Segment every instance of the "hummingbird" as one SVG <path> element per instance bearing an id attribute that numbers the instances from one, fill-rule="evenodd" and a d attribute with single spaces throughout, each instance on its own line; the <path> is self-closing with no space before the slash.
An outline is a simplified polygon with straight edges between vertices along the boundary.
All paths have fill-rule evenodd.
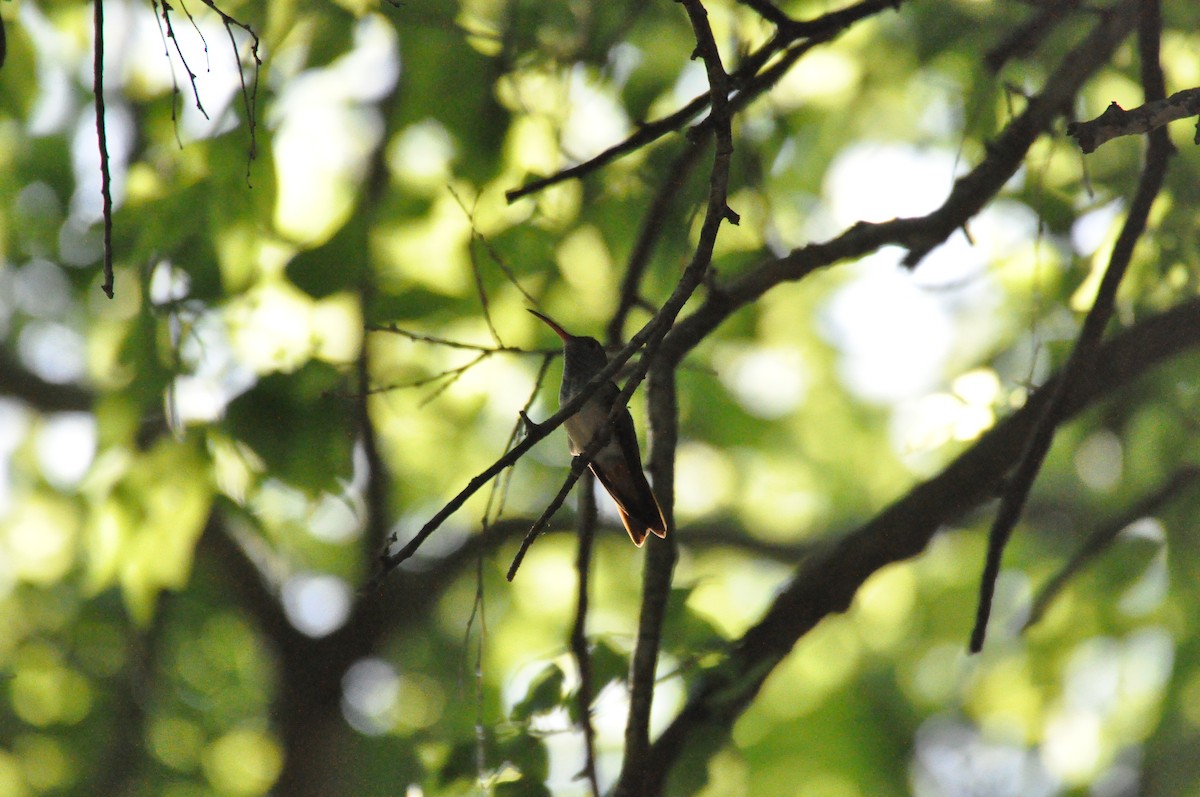
<path id="1" fill-rule="evenodd" d="M 633 421 L 628 409 L 622 408 L 614 420 L 608 442 L 594 455 L 588 467 L 615 501 L 624 526 L 635 545 L 641 547 L 649 531 L 662 539 L 666 537 L 666 524 L 661 509 L 642 469 L 640 452 Z M 563 340 L 564 364 L 559 397 L 561 407 L 573 398 L 609 363 L 604 348 L 595 338 L 570 334 L 546 315 L 531 309 L 531 313 L 547 324 Z M 614 402 L 620 391 L 616 384 L 610 381 L 598 389 L 575 414 L 564 421 L 571 453 L 576 456 L 583 452 L 608 420 Z"/>

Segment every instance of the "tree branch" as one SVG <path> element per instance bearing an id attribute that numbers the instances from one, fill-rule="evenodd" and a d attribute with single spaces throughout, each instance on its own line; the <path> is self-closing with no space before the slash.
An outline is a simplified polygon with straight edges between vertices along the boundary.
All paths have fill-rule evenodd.
<path id="1" fill-rule="evenodd" d="M 831 39 L 857 22 L 889 8 L 897 8 L 905 0 L 863 0 L 849 7 L 808 21 L 790 21 L 779 29 L 774 37 L 748 57 L 728 81 L 728 89 L 738 92 L 733 99 L 727 93 L 723 100 L 736 102 L 740 107 L 781 78 L 802 53 L 814 45 Z M 618 158 L 644 147 L 670 133 L 679 131 L 712 103 L 711 88 L 709 93 L 698 96 L 676 111 L 663 118 L 640 125 L 637 130 L 623 141 L 587 160 L 545 177 L 535 179 L 518 188 L 506 192 L 506 199 L 510 203 L 568 179 L 581 178 L 599 169 Z M 760 70 L 778 54 L 787 51 L 785 57 L 759 75 Z M 799 47 L 791 46 L 802 39 L 809 39 Z"/>
<path id="2" fill-rule="evenodd" d="M 827 543 L 807 557 L 761 619 L 739 639 L 729 645 L 724 660 L 693 687 L 686 705 L 653 745 L 648 756 L 646 779 L 659 792 L 670 770 L 694 737 L 724 736 L 755 697 L 766 678 L 802 637 L 827 615 L 847 610 L 863 582 L 882 567 L 920 554 L 941 526 L 991 497 L 1020 455 L 1058 380 L 1057 375 L 1021 409 L 998 424 L 934 478 L 921 483 L 854 532 Z M 1100 346 L 1092 368 L 1068 386 L 1063 408 L 1066 418 L 1142 375 L 1167 358 L 1200 346 L 1200 299 L 1194 299 L 1122 332 Z M 689 766 L 703 766 L 703 762 L 690 757 Z"/>
<path id="3" fill-rule="evenodd" d="M 1151 134 L 1141 179 L 1093 303 L 1084 321 L 1071 354 L 1029 439 L 1026 450 L 1003 492 L 995 520 L 990 530 L 984 570 L 981 579 L 976 618 L 970 641 L 970 651 L 975 654 L 982 649 L 990 614 L 996 579 L 999 573 L 1003 551 L 1020 517 L 1029 494 L 1059 425 L 1065 418 L 1065 396 L 1076 378 L 1092 366 L 1105 329 L 1113 314 L 1117 290 L 1131 260 L 1136 243 L 1144 232 L 1152 205 L 1162 187 L 1173 148 L 1161 127 Z M 1139 38 L 1142 55 L 1143 81 L 1147 94 L 1152 97 L 1162 90 L 1162 79 L 1158 44 L 1161 28 L 1157 0 L 1146 0 L 1139 25 Z"/>
<path id="4" fill-rule="evenodd" d="M 741 277 L 710 292 L 705 302 L 673 328 L 662 348 L 662 356 L 677 362 L 733 312 L 752 302 L 780 283 L 802 279 L 811 273 L 844 260 L 858 259 L 890 243 L 909 249 L 904 264 L 913 266 L 984 207 L 998 192 L 1019 167 L 1029 147 L 1070 102 L 1086 78 L 1105 62 L 1135 24 L 1137 0 L 1126 0 L 1105 14 L 1090 34 L 1066 56 L 1048 80 L 1042 93 L 1031 99 L 1025 112 L 1010 122 L 988 149 L 988 156 L 970 172 L 957 180 L 949 197 L 938 209 L 923 217 L 900 218 L 880 223 L 859 222 L 828 242 L 807 244 L 780 258 L 768 260 Z"/>
<path id="5" fill-rule="evenodd" d="M 103 227 L 103 271 L 104 279 L 101 288 L 111 300 L 114 296 L 114 274 L 112 249 L 113 205 L 111 191 L 111 178 L 105 119 L 105 106 L 103 72 L 104 66 L 104 21 L 103 0 L 93 0 L 94 19 L 93 26 L 94 61 L 93 66 L 93 88 L 97 136 L 100 160 Z"/>
<path id="6" fill-rule="evenodd" d="M 655 675 L 677 546 L 673 530 L 664 541 L 652 543 L 647 553 L 643 583 L 643 599 L 637 640 L 630 670 L 630 705 L 625 736 L 624 762 L 615 793 L 631 797 L 659 793 L 646 776 L 649 760 L 649 721 L 656 682 Z M 680 0 L 692 26 L 697 44 L 695 54 L 703 60 L 713 100 L 710 118 L 715 144 L 706 213 L 696 252 L 689 269 L 698 280 L 708 269 L 720 224 L 725 219 L 737 224 L 738 217 L 727 205 L 730 160 L 733 152 L 729 82 L 701 0 Z M 651 415 L 655 434 L 652 444 L 652 473 L 669 530 L 673 528 L 673 483 L 678 414 L 673 363 L 648 356 L 642 364 L 652 363 Z"/>
<path id="7" fill-rule="evenodd" d="M 1167 98 L 1148 102 L 1134 109 L 1124 110 L 1114 101 L 1100 116 L 1087 122 L 1075 122 L 1068 125 L 1067 134 L 1075 139 L 1083 154 L 1091 153 L 1101 145 L 1114 138 L 1148 132 L 1176 120 L 1200 115 L 1200 87 L 1180 91 Z M 1197 127 L 1196 143 L 1200 145 L 1200 126 Z"/>

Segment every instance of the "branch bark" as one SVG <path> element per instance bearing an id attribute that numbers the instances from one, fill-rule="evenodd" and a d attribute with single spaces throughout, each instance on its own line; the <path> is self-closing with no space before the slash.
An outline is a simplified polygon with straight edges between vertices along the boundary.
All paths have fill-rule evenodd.
<path id="1" fill-rule="evenodd" d="M 1113 101 L 1099 117 L 1089 121 L 1072 123 L 1067 126 L 1067 134 L 1075 139 L 1084 155 L 1093 152 L 1101 145 L 1115 138 L 1149 132 L 1176 120 L 1200 115 L 1200 87 L 1180 91 L 1167 98 L 1147 102 L 1137 108 L 1126 110 Z M 1200 145 L 1200 123 L 1198 123 L 1195 142 Z"/>

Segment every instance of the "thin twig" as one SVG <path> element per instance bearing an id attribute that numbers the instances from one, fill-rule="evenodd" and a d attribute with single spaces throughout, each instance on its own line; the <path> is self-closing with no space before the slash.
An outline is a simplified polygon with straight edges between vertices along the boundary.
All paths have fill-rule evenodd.
<path id="1" fill-rule="evenodd" d="M 544 529 L 549 521 L 562 505 L 567 495 L 586 469 L 591 460 L 607 442 L 609 434 L 596 434 L 585 450 L 573 458 L 568 474 L 558 492 L 529 529 L 522 541 L 506 575 L 507 580 L 512 582 L 528 550 Z"/>
<path id="2" fill-rule="evenodd" d="M 178 37 L 175 32 L 171 20 L 170 13 L 173 9 L 168 0 L 163 0 L 161 7 L 161 16 L 165 26 L 167 38 L 172 42 L 180 61 L 184 67 L 191 85 L 194 100 L 197 110 L 207 119 L 211 118 L 204 107 L 200 96 L 197 84 L 198 74 L 194 72 L 183 53 Z M 204 46 L 206 57 L 208 52 L 206 40 Z M 187 17 L 191 19 L 190 12 Z"/>
<path id="3" fill-rule="evenodd" d="M 94 48 L 93 85 L 96 125 L 100 159 L 103 226 L 103 277 L 102 290 L 111 300 L 114 296 L 114 274 L 112 244 L 113 208 L 111 192 L 111 178 L 105 119 L 105 105 L 103 76 L 104 60 L 104 23 L 103 0 L 94 0 Z"/>
<path id="4" fill-rule="evenodd" d="M 483 233 L 479 231 L 475 224 L 474 210 L 468 210 L 463 201 L 452 185 L 447 185 L 448 190 L 466 216 L 470 225 L 473 240 L 479 240 L 483 245 L 494 263 L 504 274 L 508 280 L 522 295 L 530 304 L 538 305 L 539 303 L 520 283 L 515 273 L 502 256 Z M 472 264 L 475 265 L 474 254 L 472 250 Z"/>
<path id="5" fill-rule="evenodd" d="M 1163 184 L 1172 147 L 1162 127 L 1151 132 L 1141 178 L 1093 303 L 1084 321 L 1069 359 L 1037 424 L 1030 436 L 1025 452 L 1005 488 L 988 540 L 988 547 L 981 581 L 975 624 L 971 634 L 969 650 L 973 653 L 981 651 L 986 634 L 994 592 L 1004 549 L 1021 515 L 1030 491 L 1054 437 L 1054 433 L 1067 414 L 1065 402 L 1068 389 L 1078 375 L 1090 368 L 1108 322 L 1113 314 L 1117 290 L 1131 260 L 1136 243 L 1145 230 L 1151 207 Z M 1147 0 L 1143 5 L 1139 28 L 1143 83 L 1148 99 L 1156 99 L 1163 86 L 1158 54 L 1158 39 L 1162 31 L 1157 0 Z"/>
<path id="6" fill-rule="evenodd" d="M 239 28 L 249 36 L 251 41 L 250 52 L 254 62 L 254 80 L 248 88 L 244 71 L 239 68 L 238 72 L 241 85 L 241 94 L 250 136 L 249 156 L 247 162 L 246 178 L 248 183 L 250 178 L 250 167 L 257 154 L 257 117 L 256 110 L 258 82 L 262 62 L 259 53 L 260 41 L 258 36 L 250 26 L 231 16 L 219 8 L 213 0 L 202 0 L 204 4 L 214 11 L 221 18 L 235 55 L 237 51 L 237 42 L 232 28 Z"/>
<path id="7" fill-rule="evenodd" d="M 1083 570 L 1089 563 L 1112 545 L 1121 532 L 1137 521 L 1154 513 L 1200 480 L 1200 468 L 1184 467 L 1174 473 L 1166 483 L 1114 520 L 1093 531 L 1084 541 L 1066 564 L 1046 583 L 1033 600 L 1029 615 L 1022 628 L 1022 633 L 1040 621 L 1052 603 L 1071 580 Z"/>
<path id="8" fill-rule="evenodd" d="M 780 29 L 772 39 L 748 56 L 727 82 L 727 89 L 737 92 L 733 102 L 743 105 L 779 80 L 802 53 L 816 44 L 830 40 L 860 20 L 890 8 L 897 8 L 905 0 L 862 0 L 849 7 L 808 21 L 792 21 Z M 535 179 L 518 188 L 506 192 L 506 199 L 510 203 L 563 181 L 584 177 L 623 156 L 648 145 L 668 134 L 682 130 L 685 125 L 704 111 L 712 102 L 711 91 L 695 98 L 673 113 L 654 121 L 641 124 L 636 131 L 624 140 L 587 160 L 545 177 Z M 760 75 L 760 70 L 782 52 L 784 64 L 777 62 Z M 791 46 L 802 39 L 809 39 L 798 48 Z"/>
<path id="9" fill-rule="evenodd" d="M 489 354 L 506 353 L 544 355 L 550 353 L 558 353 L 558 349 L 552 350 L 532 350 L 509 346 L 490 346 L 460 342 L 424 333 L 417 332 L 400 327 L 394 324 L 367 324 L 364 329 L 373 332 L 388 332 L 400 335 L 414 341 L 428 343 L 445 347 Z"/>
<path id="10" fill-rule="evenodd" d="M 671 203 L 681 194 L 684 182 L 698 161 L 703 149 L 702 142 L 693 139 L 686 142 L 685 149 L 675 158 L 667 169 L 666 176 L 643 217 L 643 224 L 630 255 L 619 295 L 618 306 L 611 319 L 606 332 L 609 344 L 619 345 L 629 312 L 641 303 L 640 294 L 641 283 L 656 246 L 668 225 L 666 219 Z"/>
<path id="11" fill-rule="evenodd" d="M 577 494 L 578 506 L 578 544 L 576 561 L 577 593 L 575 619 L 571 635 L 571 647 L 576 663 L 580 681 L 577 693 L 577 709 L 585 746 L 585 763 L 581 775 L 587 779 L 593 797 L 600 797 L 595 758 L 595 733 L 591 717 L 591 706 L 593 698 L 591 659 L 586 630 L 589 601 L 588 588 L 592 548 L 597 517 L 594 486 L 594 479 L 590 473 L 583 475 Z"/>

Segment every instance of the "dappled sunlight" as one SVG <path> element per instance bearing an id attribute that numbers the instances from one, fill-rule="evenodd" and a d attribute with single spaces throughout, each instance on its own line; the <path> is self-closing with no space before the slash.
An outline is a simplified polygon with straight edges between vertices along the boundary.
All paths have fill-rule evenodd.
<path id="1" fill-rule="evenodd" d="M 940 449 L 949 442 L 968 442 L 976 439 L 995 424 L 997 408 L 1001 399 L 1001 385 L 997 374 L 991 368 L 979 368 L 960 374 L 951 383 L 949 391 L 937 391 L 898 404 L 892 416 L 892 437 L 895 450 L 910 468 L 922 474 L 942 465 L 943 455 Z"/>
<path id="2" fill-rule="evenodd" d="M 316 573 L 298 573 L 287 579 L 282 586 L 282 606 L 289 620 L 293 626 L 307 636 L 317 638 L 333 633 L 344 624 L 350 613 L 352 594 L 349 586 L 344 580 L 332 575 Z"/>
<path id="3" fill-rule="evenodd" d="M 77 538 L 82 523 L 78 510 L 68 501 L 50 496 L 26 496 L 23 501 L 13 507 L 0 523 L 0 545 L 12 574 L 22 581 L 46 585 L 52 584 L 63 578 L 75 563 Z"/>
<path id="4" fill-rule="evenodd" d="M 965 164 L 957 164 L 953 152 L 933 149 L 922 149 L 898 144 L 868 143 L 850 145 L 833 160 L 826 177 L 826 193 L 834 223 L 843 228 L 859 221 L 883 222 L 896 217 L 916 216 L 927 213 L 941 205 L 950 192 L 956 172 L 964 171 Z"/>
<path id="5" fill-rule="evenodd" d="M 760 616 L 772 597 L 786 578 L 787 570 L 781 565 L 764 562 L 747 562 L 741 555 L 719 552 L 713 552 L 698 559 L 688 567 L 680 569 L 679 579 L 683 583 L 692 583 L 696 586 L 688 597 L 687 606 L 714 625 L 726 637 L 733 638 L 742 633 Z"/>
<path id="6" fill-rule="evenodd" d="M 286 85 L 273 112 L 276 129 L 273 148 L 279 189 L 275 217 L 276 229 L 292 240 L 312 246 L 323 242 L 341 226 L 353 209 L 357 187 L 368 167 L 368 160 L 384 131 L 381 115 L 371 104 L 391 90 L 400 72 L 398 40 L 393 29 L 374 14 L 361 19 L 355 29 L 353 48 L 328 66 L 300 74 Z"/>
<path id="7" fill-rule="evenodd" d="M 1135 185 L 1151 185 L 1157 149 L 1126 135 L 1084 156 L 1075 131 L 1114 100 L 1131 109 L 1153 90 L 1146 37 L 1159 27 L 1168 94 L 1200 83 L 1196 6 L 1169 2 L 1136 33 L 1135 0 L 1112 0 L 1112 15 L 991 2 L 794 4 L 696 0 L 662 4 L 205 1 L 197 4 L 0 2 L 7 48 L 0 76 L 0 624 L 0 796 L 156 794 L 172 797 L 518 794 L 593 797 L 644 774 L 646 794 L 1055 797 L 1195 790 L 1200 763 L 1177 754 L 1200 727 L 1195 558 L 1197 385 L 1194 363 L 1200 187 L 1185 120 L 1169 128 L 1178 148 L 1138 240 L 1082 400 L 1060 424 L 1000 564 L 986 646 L 967 654 L 991 525 L 1049 380 L 1066 363 L 1126 224 L 1139 219 Z M 673 522 L 670 538 L 631 546 L 610 494 L 598 487 L 590 560 L 582 555 L 578 491 L 568 495 L 507 581 L 517 546 L 575 466 L 564 431 L 540 425 L 556 412 L 566 357 L 531 308 L 601 342 L 610 355 L 640 332 L 664 335 L 634 353 L 592 410 L 644 373 L 628 406 L 642 460 L 606 460 L 645 473 Z M 104 123 L 116 211 L 105 241 L 93 90 L 93 12 L 104 12 Z M 598 787 L 586 779 L 589 719 Z M 492 467 L 511 446 L 527 447 L 507 468 Z M 728 103 L 697 101 L 723 82 Z M 115 298 L 100 290 L 111 255 Z"/>
<path id="8" fill-rule="evenodd" d="M 1093 433 L 1083 440 L 1075 451 L 1074 462 L 1076 471 L 1081 481 L 1091 489 L 1100 492 L 1112 492 L 1118 485 L 1122 477 L 1123 465 L 1123 448 L 1117 435 L 1108 430 L 1100 430 Z"/>
<path id="9" fill-rule="evenodd" d="M 207 746 L 201 757 L 203 770 L 214 787 L 224 793 L 250 796 L 266 794 L 278 778 L 283 766 L 283 752 L 278 741 L 259 729 L 247 727 L 233 730 L 216 739 Z"/>
<path id="10" fill-rule="evenodd" d="M 912 786 L 915 797 L 950 797 L 981 792 L 1000 797 L 1047 797 L 1059 793 L 1060 784 L 1056 778 L 1044 768 L 1035 753 L 1009 740 L 993 738 L 950 716 L 935 716 L 924 723 L 917 733 L 915 758 L 912 774 Z"/>
<path id="11" fill-rule="evenodd" d="M 17 342 L 17 349 L 24 363 L 33 371 L 47 381 L 58 384 L 64 384 L 80 380 L 86 373 L 86 352 L 84 339 L 77 331 L 61 323 L 46 321 L 31 321 L 23 327 Z"/>
<path id="12" fill-rule="evenodd" d="M 882 254 L 872 262 L 860 262 L 854 269 L 856 277 L 830 299 L 822 315 L 821 328 L 831 343 L 844 354 L 839 369 L 847 387 L 860 398 L 881 403 L 889 403 L 927 393 L 941 382 L 946 361 L 951 350 L 954 334 L 952 319 L 938 298 L 919 289 L 908 275 L 899 271 Z M 862 319 L 871 319 L 869 324 L 862 323 Z"/>
<path id="13" fill-rule="evenodd" d="M 777 454 L 754 457 L 735 457 L 738 471 L 737 493 L 740 497 L 739 510 L 751 535 L 763 539 L 794 539 L 806 537 L 812 532 L 815 521 L 825 511 L 825 498 L 816 490 L 817 476 L 808 464 Z"/>
<path id="14" fill-rule="evenodd" d="M 803 402 L 811 381 L 803 358 L 797 350 L 780 347 L 766 347 L 746 348 L 723 347 L 714 353 L 714 363 L 725 387 L 734 395 L 745 410 L 756 417 L 771 419 L 782 417 L 792 412 Z"/>
<path id="15" fill-rule="evenodd" d="M 856 596 L 851 614 L 865 646 L 876 652 L 885 652 L 908 638 L 914 624 L 912 616 L 917 598 L 917 584 L 914 569 L 911 565 L 899 565 L 879 571 L 865 583 Z"/>
<path id="16" fill-rule="evenodd" d="M 734 727 L 734 740 L 740 747 L 748 747 L 764 741 L 775 731 L 780 723 L 810 716 L 838 695 L 838 691 L 849 684 L 858 676 L 863 654 L 862 644 L 850 623 L 842 618 L 832 618 L 818 625 L 783 661 L 768 678 L 752 709 Z M 830 666 L 830 662 L 837 662 L 837 666 Z"/>
<path id="17" fill-rule="evenodd" d="M 392 227 L 380 229 L 373 241 L 381 261 L 381 278 L 395 288 L 424 288 L 448 295 L 462 295 L 470 285 L 469 259 L 465 248 L 471 234 L 469 220 L 453 197 L 447 194 L 440 194 L 426 216 Z"/>
<path id="18" fill-rule="evenodd" d="M 451 180 L 451 169 L 456 153 L 456 145 L 448 130 L 435 119 L 429 118 L 411 125 L 393 137 L 386 150 L 387 161 L 394 179 L 410 191 L 424 191 L 432 195 L 440 193 Z"/>
<path id="19" fill-rule="evenodd" d="M 562 151 L 572 159 L 583 160 L 620 141 L 630 132 L 630 124 L 621 105 L 603 83 L 593 80 L 583 65 L 575 65 L 567 79 L 567 101 L 568 113 L 562 123 L 561 144 Z"/>
<path id="20" fill-rule="evenodd" d="M 335 295 L 316 301 L 285 281 L 276 279 L 262 282 L 226 307 L 223 314 L 228 327 L 229 344 L 240 362 L 260 374 L 276 371 L 291 371 L 315 358 L 341 363 L 351 360 L 357 353 L 361 340 L 361 318 L 357 302 L 347 295 Z"/>
<path id="21" fill-rule="evenodd" d="M 675 508 L 678 517 L 699 517 L 725 509 L 732 503 L 737 475 L 733 464 L 720 450 L 699 442 L 685 442 L 679 448 L 676 461 Z"/>
<path id="22" fill-rule="evenodd" d="M 817 50 L 803 60 L 784 77 L 773 97 L 786 110 L 814 105 L 823 106 L 832 106 L 844 101 L 845 97 L 856 85 L 862 76 L 862 67 L 858 60 L 835 45 Z"/>

